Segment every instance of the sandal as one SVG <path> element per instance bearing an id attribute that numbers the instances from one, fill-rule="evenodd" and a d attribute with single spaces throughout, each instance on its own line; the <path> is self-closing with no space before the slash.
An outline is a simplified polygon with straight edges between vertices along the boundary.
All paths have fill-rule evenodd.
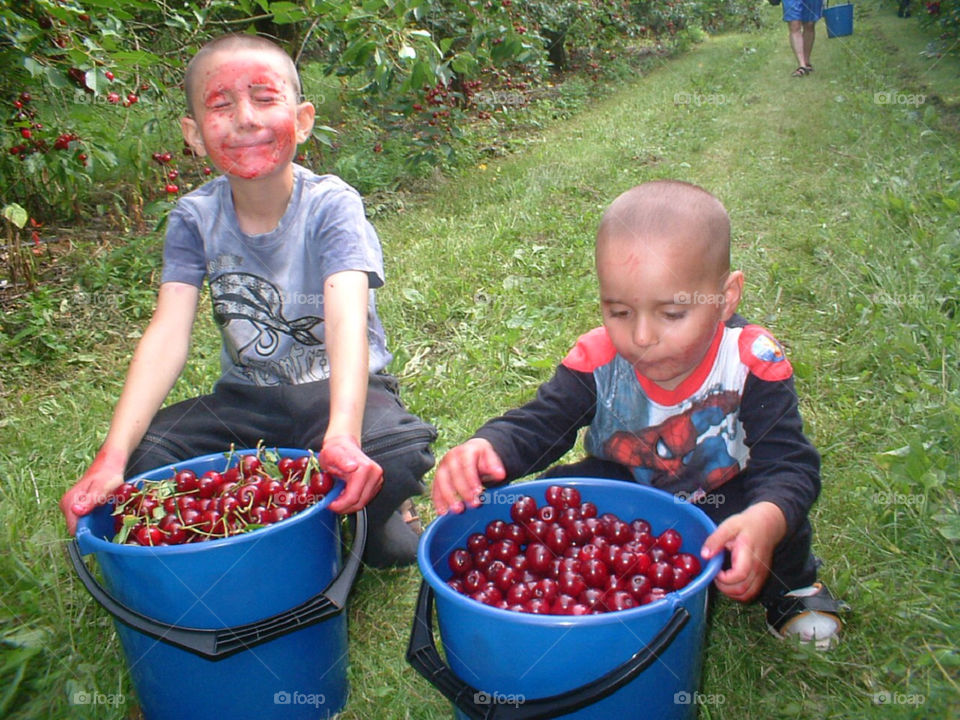
<path id="1" fill-rule="evenodd" d="M 793 77 L 802 77 L 808 74 L 808 69 L 804 66 L 798 66 L 792 74 Z"/>
<path id="2" fill-rule="evenodd" d="M 801 643 L 813 643 L 817 650 L 827 650 L 837 643 L 843 623 L 837 613 L 849 611 L 850 607 L 844 601 L 834 598 L 825 585 L 818 582 L 811 586 L 786 593 L 776 601 L 766 605 L 768 629 L 778 638 L 797 637 Z"/>
<path id="3" fill-rule="evenodd" d="M 398 511 L 406 524 L 418 537 L 422 533 L 423 527 L 416 507 L 412 498 L 408 498 L 399 506 Z"/>
<path id="4" fill-rule="evenodd" d="M 805 65 L 804 68 L 806 74 L 810 74 L 814 72 L 814 69 L 812 65 Z"/>

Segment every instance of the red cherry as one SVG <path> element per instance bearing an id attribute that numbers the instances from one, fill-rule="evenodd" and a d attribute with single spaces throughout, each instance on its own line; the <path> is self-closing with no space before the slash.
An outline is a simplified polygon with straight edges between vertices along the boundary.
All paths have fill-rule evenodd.
<path id="1" fill-rule="evenodd" d="M 106 97 L 108 102 L 112 104 L 116 104 L 121 102 L 121 97 L 118 93 L 114 92 L 109 92 Z"/>
<path id="2" fill-rule="evenodd" d="M 539 542 L 543 542 L 549 527 L 549 525 L 538 517 L 536 517 L 524 525 L 527 534 L 532 541 Z"/>
<path id="3" fill-rule="evenodd" d="M 544 541 L 548 548 L 556 555 L 562 555 L 570 544 L 570 539 L 565 529 L 559 525 L 555 525 L 547 531 Z"/>
<path id="4" fill-rule="evenodd" d="M 175 184 L 170 183 L 170 184 L 165 185 L 165 192 L 168 194 L 175 194 L 179 192 L 179 187 Z"/>
<path id="5" fill-rule="evenodd" d="M 580 511 L 581 517 L 585 519 L 596 518 L 598 514 L 597 506 L 593 503 L 588 501 L 581 504 Z"/>
<path id="6" fill-rule="evenodd" d="M 673 579 L 673 566 L 664 561 L 658 561 L 653 563 L 646 573 L 655 588 L 662 588 L 666 590 L 672 589 Z"/>
<path id="7" fill-rule="evenodd" d="M 146 525 L 140 527 L 136 532 L 136 540 L 140 545 L 149 546 L 157 546 L 164 541 L 164 534 L 158 526 L 154 525 Z"/>
<path id="8" fill-rule="evenodd" d="M 293 514 L 289 508 L 284 506 L 279 506 L 272 508 L 271 513 L 272 520 L 274 523 L 279 522 L 289 517 Z"/>
<path id="9" fill-rule="evenodd" d="M 673 568 L 673 574 L 671 588 L 673 590 L 679 590 L 686 586 L 690 581 L 691 577 L 683 567 L 674 565 Z"/>
<path id="10" fill-rule="evenodd" d="M 568 595 L 575 597 L 579 596 L 583 591 L 587 589 L 587 585 L 582 575 L 576 572 L 566 571 L 560 573 L 558 580 L 558 584 L 561 592 Z"/>
<path id="11" fill-rule="evenodd" d="M 561 496 L 562 507 L 567 508 L 579 508 L 581 501 L 581 495 L 578 489 L 573 487 L 564 487 L 561 491 Z"/>
<path id="12" fill-rule="evenodd" d="M 627 582 L 627 590 L 633 595 L 635 599 L 640 600 L 648 593 L 652 590 L 653 586 L 649 578 L 643 574 L 637 574 L 630 577 Z"/>
<path id="13" fill-rule="evenodd" d="M 105 77 L 110 81 L 112 81 L 116 78 L 113 72 L 109 70 L 108 70 L 104 72 Z"/>
<path id="14" fill-rule="evenodd" d="M 637 607 L 639 603 L 630 593 L 622 590 L 618 590 L 604 597 L 604 603 L 607 608 L 612 611 L 619 611 Z"/>
<path id="15" fill-rule="evenodd" d="M 25 139 L 30 139 L 32 136 L 32 132 L 30 129 L 26 128 L 21 128 L 20 132 L 21 136 Z"/>
<path id="16" fill-rule="evenodd" d="M 558 615 L 568 615 L 573 614 L 572 609 L 577 603 L 576 599 L 566 594 L 559 594 L 551 606 L 550 613 Z"/>
<path id="17" fill-rule="evenodd" d="M 672 528 L 664 531 L 661 535 L 657 537 L 656 544 L 664 549 L 668 555 L 674 555 L 680 550 L 682 543 L 682 537 L 679 532 Z"/>
<path id="18" fill-rule="evenodd" d="M 135 104 L 138 100 L 139 99 L 135 93 L 129 93 L 127 96 L 126 100 L 129 105 Z"/>
<path id="19" fill-rule="evenodd" d="M 560 592 L 558 582 L 551 578 L 543 578 L 536 583 L 533 589 L 533 596 L 536 598 L 541 598 L 547 602 L 552 604 Z"/>
<path id="20" fill-rule="evenodd" d="M 474 568 L 467 571 L 462 577 L 464 589 L 467 593 L 474 593 L 481 589 L 487 582 L 487 577 L 481 570 Z"/>
<path id="21" fill-rule="evenodd" d="M 472 554 L 474 566 L 479 569 L 485 571 L 494 560 L 496 559 L 489 547 Z"/>
<path id="22" fill-rule="evenodd" d="M 591 587 L 601 588 L 605 586 L 609 573 L 607 565 L 601 560 L 593 558 L 581 561 L 581 573 L 585 582 Z"/>
<path id="23" fill-rule="evenodd" d="M 556 507 L 552 505 L 546 505 L 538 509 L 538 515 L 539 519 L 546 523 L 552 523 L 556 520 L 558 511 Z"/>
<path id="24" fill-rule="evenodd" d="M 484 534 L 478 533 L 472 533 L 467 539 L 467 548 L 472 554 L 489 547 L 489 542 Z"/>
<path id="25" fill-rule="evenodd" d="M 485 536 L 491 541 L 497 541 L 503 539 L 505 530 L 507 524 L 502 520 L 497 519 L 488 523 L 485 529 Z"/>
<path id="26" fill-rule="evenodd" d="M 282 457 L 277 463 L 277 467 L 284 479 L 289 479 L 296 469 L 296 459 L 289 457 Z M 171 175 L 177 171 L 171 171 Z"/>
<path id="27" fill-rule="evenodd" d="M 202 169 L 202 171 L 204 175 L 208 175 L 212 174 L 212 170 L 210 167 L 206 166 Z"/>
<path id="28" fill-rule="evenodd" d="M 514 502 L 510 510 L 510 516 L 515 523 L 522 525 L 527 523 L 535 517 L 538 509 L 536 502 L 531 496 L 524 495 Z"/>
<path id="29" fill-rule="evenodd" d="M 533 573 L 542 574 L 547 572 L 553 559 L 553 555 L 547 546 L 541 543 L 531 543 L 527 548 L 525 554 L 529 568 Z"/>
<path id="30" fill-rule="evenodd" d="M 564 487 L 558 485 L 550 485 L 545 492 L 545 499 L 548 504 L 549 505 L 557 509 L 563 509 L 565 506 L 562 495 Z"/>
<path id="31" fill-rule="evenodd" d="M 448 560 L 448 564 L 454 575 L 459 577 L 464 575 L 473 568 L 473 561 L 469 551 L 459 548 L 450 553 Z"/>
<path id="32" fill-rule="evenodd" d="M 331 492 L 335 484 L 334 476 L 324 470 L 323 472 L 314 472 L 311 476 L 309 487 L 311 493 L 319 499 L 324 497 Z"/>
<path id="33" fill-rule="evenodd" d="M 701 567 L 699 559 L 694 555 L 690 553 L 679 553 L 671 559 L 671 563 L 676 567 L 682 567 L 688 574 L 692 578 L 699 574 Z"/>

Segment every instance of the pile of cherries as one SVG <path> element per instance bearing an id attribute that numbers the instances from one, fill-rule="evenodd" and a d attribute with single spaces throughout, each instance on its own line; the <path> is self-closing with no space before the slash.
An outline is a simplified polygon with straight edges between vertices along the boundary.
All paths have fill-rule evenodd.
<path id="1" fill-rule="evenodd" d="M 455 548 L 447 558 L 453 577 L 446 583 L 457 592 L 496 608 L 536 614 L 582 615 L 624 610 L 662 599 L 668 592 L 681 589 L 700 573 L 701 565 L 696 555 L 680 551 L 683 539 L 679 532 L 670 528 L 655 536 L 649 523 L 641 518 L 626 522 L 613 513 L 599 514 L 595 503 L 582 502 L 578 488 L 551 484 L 546 491 L 546 504 L 539 508 L 533 497 L 523 495 L 510 506 L 511 522 L 497 519 L 488 523 L 483 533 L 470 534 L 464 547 Z"/>
<path id="2" fill-rule="evenodd" d="M 222 538 L 244 533 L 285 520 L 323 499 L 334 488 L 334 477 L 322 470 L 313 454 L 297 457 L 270 457 L 268 453 L 240 455 L 237 463 L 222 472 L 211 470 L 199 475 L 188 469 L 177 470 L 170 478 L 143 481 L 140 487 L 124 482 L 113 495 L 114 542 L 148 546 L 176 545 Z"/>

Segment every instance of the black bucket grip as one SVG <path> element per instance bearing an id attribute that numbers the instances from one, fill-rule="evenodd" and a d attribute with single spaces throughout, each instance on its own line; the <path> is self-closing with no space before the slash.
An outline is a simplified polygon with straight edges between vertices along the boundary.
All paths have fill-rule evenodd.
<path id="1" fill-rule="evenodd" d="M 298 606 L 259 621 L 229 628 L 213 629 L 181 627 L 153 619 L 129 608 L 111 595 L 94 577 L 82 559 L 77 539 L 67 545 L 69 557 L 82 583 L 97 602 L 119 621 L 139 632 L 210 660 L 218 660 L 335 616 L 342 611 L 360 569 L 367 533 L 366 509 L 361 509 L 358 513 L 349 516 L 354 529 L 354 540 L 340 572 L 323 591 Z"/>
<path id="2" fill-rule="evenodd" d="M 433 590 L 426 581 L 422 581 L 406 657 L 409 663 L 461 711 L 473 720 L 544 720 L 567 714 L 588 706 L 610 695 L 633 680 L 666 650 L 690 619 L 689 612 L 679 604 L 670 618 L 650 642 L 622 664 L 599 678 L 578 688 L 552 696 L 525 701 L 521 704 L 481 702 L 490 695 L 473 687 L 458 677 L 440 656 L 434 639 L 432 616 L 434 595 Z"/>

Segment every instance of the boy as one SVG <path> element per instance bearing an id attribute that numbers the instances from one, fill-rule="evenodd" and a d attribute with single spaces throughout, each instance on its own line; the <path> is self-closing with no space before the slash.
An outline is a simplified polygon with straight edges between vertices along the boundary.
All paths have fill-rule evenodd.
<path id="1" fill-rule="evenodd" d="M 437 467 L 432 492 L 439 514 L 479 505 L 483 485 L 511 480 L 546 468 L 574 445 L 579 427 L 590 426 L 585 442 L 589 457 L 576 464 L 554 468 L 543 477 L 607 477 L 645 483 L 698 503 L 720 525 L 701 549 L 704 559 L 729 550 L 732 564 L 717 575 L 716 586 L 731 598 L 745 602 L 758 596 L 766 607 L 769 626 L 777 635 L 796 635 L 827 648 L 841 629 L 835 612 L 842 607 L 816 579 L 816 563 L 810 551 L 811 530 L 807 515 L 820 490 L 819 456 L 803 434 L 789 363 L 771 334 L 735 315 L 744 283 L 743 273 L 730 270 L 730 223 L 725 209 L 713 195 L 695 186 L 674 180 L 641 184 L 618 197 L 604 215 L 597 234 L 596 261 L 604 326 L 583 335 L 533 401 L 485 424 L 472 439 L 448 452 Z"/>
<path id="2" fill-rule="evenodd" d="M 405 410 L 398 397 L 396 380 L 383 372 L 390 360 L 372 291 L 383 284 L 382 256 L 377 234 L 366 220 L 360 195 L 334 175 L 318 176 L 292 162 L 298 145 L 309 137 L 314 123 L 314 106 L 301 100 L 298 73 L 287 53 L 266 39 L 248 35 L 227 35 L 205 45 L 188 64 L 185 79 L 188 113 L 180 123 L 185 140 L 198 156 L 207 156 L 223 175 L 182 198 L 169 217 L 157 308 L 136 350 L 105 441 L 88 471 L 60 500 L 69 530 L 127 477 L 158 466 L 236 447 L 287 446 L 319 449 L 320 465 L 345 480 L 345 488 L 330 509 L 346 514 L 367 506 L 370 529 L 365 560 L 375 567 L 410 564 L 415 558 L 418 536 L 397 509 L 423 490 L 422 475 L 434 464 L 430 446 L 436 430 Z M 215 318 L 222 333 L 221 376 L 212 393 L 159 410 L 185 363 L 203 277 L 208 277 Z"/>

